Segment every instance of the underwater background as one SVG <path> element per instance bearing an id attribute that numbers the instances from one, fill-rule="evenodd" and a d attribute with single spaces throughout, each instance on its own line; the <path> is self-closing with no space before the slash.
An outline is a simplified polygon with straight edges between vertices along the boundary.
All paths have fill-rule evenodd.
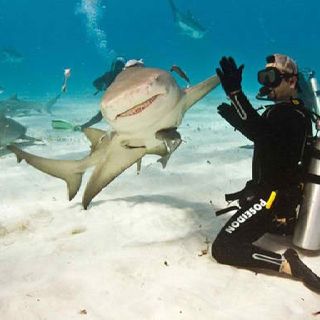
<path id="1" fill-rule="evenodd" d="M 193 84 L 213 74 L 222 55 L 231 55 L 239 63 L 245 63 L 244 80 L 244 90 L 248 93 L 256 93 L 259 87 L 256 78 L 257 71 L 263 68 L 266 56 L 272 53 L 281 53 L 290 55 L 296 60 L 301 68 L 310 68 L 320 73 L 320 58 L 319 25 L 320 17 L 319 0 L 279 0 L 259 1 L 249 0 L 240 1 L 232 0 L 225 1 L 203 0 L 175 0 L 175 4 L 181 12 L 191 12 L 206 30 L 204 38 L 196 39 L 182 33 L 174 21 L 168 0 L 120 0 L 46 0 L 0 0 L 0 48 L 9 48 L 17 52 L 22 59 L 18 61 L 0 61 L 0 86 L 4 88 L 0 99 L 16 94 L 29 97 L 49 96 L 60 91 L 63 78 L 63 70 L 71 67 L 72 73 L 68 87 L 68 94 L 70 98 L 74 95 L 92 97 L 93 90 L 92 81 L 107 70 L 116 55 L 121 55 L 128 59 L 143 58 L 146 66 L 158 67 L 168 70 L 175 63 L 186 71 Z"/>

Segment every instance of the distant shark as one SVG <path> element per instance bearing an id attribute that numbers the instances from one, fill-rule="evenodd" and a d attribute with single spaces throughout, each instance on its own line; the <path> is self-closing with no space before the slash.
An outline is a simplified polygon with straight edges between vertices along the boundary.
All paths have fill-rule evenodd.
<path id="1" fill-rule="evenodd" d="M 4 48 L 0 49 L 0 63 L 7 63 L 14 64 L 21 63 L 24 59 L 24 57 L 18 52 L 13 48 Z"/>
<path id="2" fill-rule="evenodd" d="M 206 30 L 198 21 L 192 14 L 189 10 L 185 14 L 178 10 L 173 1 L 174 0 L 169 0 L 169 3 L 173 14 L 174 20 L 176 24 L 182 32 L 182 33 L 191 37 L 195 39 L 199 39 L 203 38 L 206 32 Z"/>
<path id="3" fill-rule="evenodd" d="M 219 84 L 218 76 L 213 76 L 197 85 L 183 90 L 178 85 L 170 73 L 160 69 L 135 66 L 126 69 L 119 74 L 107 90 L 101 101 L 101 112 L 112 128 L 109 132 L 97 129 L 85 129 L 85 134 L 91 142 L 91 153 L 82 160 L 55 160 L 39 157 L 23 151 L 15 146 L 7 147 L 16 154 L 18 162 L 24 159 L 29 164 L 46 173 L 64 180 L 68 185 L 69 201 L 75 196 L 80 187 L 83 173 L 90 167 L 95 168 L 87 184 L 82 201 L 83 207 L 86 209 L 94 197 L 114 179 L 133 164 L 137 163 L 139 171 L 141 166 L 141 159 L 148 154 L 153 154 L 161 156 L 160 160 L 164 168 L 173 151 L 178 147 L 181 142 L 180 134 L 176 130 L 181 123 L 184 115 L 188 109 L 212 90 Z"/>
<path id="4" fill-rule="evenodd" d="M 62 94 L 58 94 L 57 96 L 45 103 L 41 102 L 21 100 L 15 95 L 5 100 L 0 101 L 0 114 L 11 116 L 22 116 L 29 115 L 32 111 L 36 111 L 39 113 L 44 112 L 51 113 L 53 105 L 57 102 L 61 95 Z"/>

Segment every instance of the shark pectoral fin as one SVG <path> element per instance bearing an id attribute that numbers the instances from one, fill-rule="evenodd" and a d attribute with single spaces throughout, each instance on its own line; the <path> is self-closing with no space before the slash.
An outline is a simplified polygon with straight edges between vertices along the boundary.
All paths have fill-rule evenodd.
<path id="1" fill-rule="evenodd" d="M 161 163 L 163 169 L 165 169 L 168 161 L 171 155 L 169 152 L 168 154 L 164 156 L 157 160 L 157 162 Z"/>
<path id="2" fill-rule="evenodd" d="M 26 141 L 33 142 L 43 142 L 43 140 L 41 139 L 35 138 L 27 135 L 23 135 L 22 137 L 21 135 L 21 139 L 28 140 Z"/>
<path id="3" fill-rule="evenodd" d="M 91 143 L 91 149 L 94 149 L 96 146 L 102 139 L 103 138 L 111 140 L 109 136 L 107 135 L 107 131 L 101 130 L 102 129 L 90 128 L 85 128 L 83 131 L 88 139 Z"/>
<path id="4" fill-rule="evenodd" d="M 172 154 L 180 145 L 182 141 L 181 139 L 174 139 L 176 140 L 171 140 L 169 146 L 166 142 L 165 144 L 168 151 L 168 152 L 159 159 L 158 158 L 157 162 L 161 163 L 163 169 L 165 169 L 166 166 Z"/>
<path id="5" fill-rule="evenodd" d="M 124 171 L 143 157 L 146 153 L 146 148 L 126 148 L 121 146 L 119 142 L 112 141 L 108 153 L 107 157 L 102 162 L 98 163 L 87 185 L 83 196 L 82 203 L 84 208 L 86 209 L 94 197 L 105 187 L 114 179 Z"/>
<path id="6" fill-rule="evenodd" d="M 79 170 L 80 166 L 80 160 L 57 160 L 49 159 L 30 154 L 20 149 L 14 145 L 6 147 L 15 154 L 19 163 L 24 160 L 29 164 L 34 167 L 43 172 L 63 180 L 67 183 L 69 197 L 69 201 L 73 199 L 80 187 L 82 179 L 83 171 Z"/>
<path id="7" fill-rule="evenodd" d="M 196 85 L 191 87 L 184 90 L 185 94 L 182 98 L 184 100 L 182 100 L 184 112 L 186 112 L 189 108 L 206 95 L 212 90 L 220 84 L 220 80 L 216 74 L 208 79 Z"/>

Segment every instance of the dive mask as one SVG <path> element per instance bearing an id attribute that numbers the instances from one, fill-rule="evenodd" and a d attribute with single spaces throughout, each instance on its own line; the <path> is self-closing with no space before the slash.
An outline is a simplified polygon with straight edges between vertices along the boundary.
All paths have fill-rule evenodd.
<path id="1" fill-rule="evenodd" d="M 282 79 L 287 78 L 294 76 L 294 74 L 282 73 L 276 68 L 274 67 L 266 67 L 268 68 L 262 70 L 258 72 L 258 82 L 264 86 L 270 88 L 274 88 L 281 84 Z"/>

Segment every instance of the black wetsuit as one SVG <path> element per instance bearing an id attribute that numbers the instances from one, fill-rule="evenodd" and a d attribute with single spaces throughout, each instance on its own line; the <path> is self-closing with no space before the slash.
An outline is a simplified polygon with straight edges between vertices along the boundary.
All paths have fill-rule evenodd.
<path id="1" fill-rule="evenodd" d="M 99 93 L 101 91 L 105 91 L 111 84 L 114 80 L 118 74 L 117 72 L 113 72 L 109 71 L 104 74 L 93 81 L 93 85 L 97 90 L 95 93 L 95 95 Z M 101 121 L 103 117 L 101 111 L 100 111 L 88 121 L 80 126 L 81 131 L 82 130 L 91 126 Z"/>
<path id="2" fill-rule="evenodd" d="M 283 259 L 281 255 L 261 248 L 252 244 L 266 233 L 292 234 L 296 218 L 296 208 L 301 198 L 301 184 L 304 170 L 303 157 L 307 137 L 312 135 L 311 118 L 300 100 L 295 100 L 275 104 L 268 107 L 265 112 L 261 115 L 254 109 L 243 93 L 239 92 L 231 97 L 232 106 L 222 105 L 219 109 L 219 113 L 234 127 L 254 143 L 254 152 L 252 168 L 252 180 L 248 182 L 245 188 L 235 196 L 239 201 L 240 209 L 232 216 L 219 233 L 212 246 L 212 255 L 218 262 L 231 265 L 248 268 L 264 268 L 278 271 Z M 274 202 L 270 195 L 275 195 Z"/>
<path id="3" fill-rule="evenodd" d="M 93 85 L 97 90 L 96 94 L 100 91 L 105 91 L 111 84 L 114 80 L 118 74 L 120 72 L 116 72 L 108 71 L 93 81 Z"/>

